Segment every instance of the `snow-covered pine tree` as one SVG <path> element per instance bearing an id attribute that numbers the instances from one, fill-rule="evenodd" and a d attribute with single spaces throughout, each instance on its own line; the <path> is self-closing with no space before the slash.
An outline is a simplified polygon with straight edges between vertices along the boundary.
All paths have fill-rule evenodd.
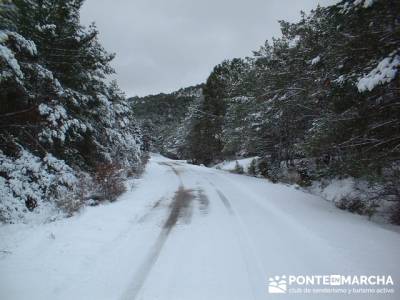
<path id="1" fill-rule="evenodd" d="M 2 1 L 0 37 L 0 156 L 0 190 L 5 199 L 0 204 L 0 214 L 3 221 L 17 221 L 26 219 L 28 209 L 40 214 L 45 206 L 53 210 L 61 208 L 70 212 L 78 208 L 95 193 L 101 192 L 103 187 L 102 183 L 94 180 L 99 166 L 111 166 L 107 169 L 116 171 L 138 169 L 141 162 L 141 133 L 135 122 L 128 102 L 115 83 L 107 84 L 104 78 L 113 71 L 109 63 L 114 56 L 107 53 L 99 43 L 97 38 L 98 32 L 94 26 L 86 28 L 79 24 L 79 10 L 83 2 L 79 0 L 46 0 L 42 1 L 28 0 Z"/>

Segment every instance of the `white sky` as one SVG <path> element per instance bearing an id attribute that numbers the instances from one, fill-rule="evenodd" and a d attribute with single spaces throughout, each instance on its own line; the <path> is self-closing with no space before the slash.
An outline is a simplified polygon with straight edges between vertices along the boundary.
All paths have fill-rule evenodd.
<path id="1" fill-rule="evenodd" d="M 268 39 L 280 35 L 278 20 L 297 21 L 301 10 L 308 11 L 318 4 L 327 5 L 337 2 L 337 0 L 174 0 L 86 0 L 81 15 L 82 23 L 86 25 L 95 22 L 100 32 L 100 39 L 104 47 L 110 52 L 115 52 L 117 56 L 112 64 L 116 71 L 116 78 L 120 86 L 128 96 L 154 94 L 161 92 L 170 92 L 180 88 L 204 82 L 214 66 L 225 59 L 248 56 Z"/>

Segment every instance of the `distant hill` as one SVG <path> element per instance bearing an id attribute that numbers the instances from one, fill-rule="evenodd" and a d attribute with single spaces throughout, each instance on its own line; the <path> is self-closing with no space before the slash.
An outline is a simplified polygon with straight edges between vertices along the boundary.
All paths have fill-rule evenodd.
<path id="1" fill-rule="evenodd" d="M 180 158 L 182 149 L 182 126 L 189 113 L 189 108 L 199 102 L 202 96 L 203 84 L 184 88 L 169 94 L 162 93 L 143 97 L 133 97 L 129 99 L 133 109 L 134 116 L 143 128 L 144 134 L 151 146 L 151 149 L 172 158 Z"/>

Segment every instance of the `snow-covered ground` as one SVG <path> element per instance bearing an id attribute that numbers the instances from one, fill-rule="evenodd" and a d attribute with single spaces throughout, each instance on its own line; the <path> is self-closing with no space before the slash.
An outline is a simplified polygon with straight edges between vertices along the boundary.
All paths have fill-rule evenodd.
<path id="1" fill-rule="evenodd" d="M 82 299 L 86 300 L 139 299 L 193 300 L 202 299 L 228 300 L 267 299 L 311 299 L 307 294 L 276 295 L 268 293 L 268 279 L 276 275 L 390 275 L 393 279 L 395 292 L 389 294 L 351 295 L 349 299 L 399 299 L 400 261 L 400 234 L 392 227 L 382 227 L 359 216 L 336 209 L 333 204 L 289 186 L 270 183 L 263 179 L 237 175 L 214 169 L 189 165 L 181 161 L 174 161 L 158 156 L 153 156 L 142 179 L 137 181 L 135 187 L 115 203 L 88 208 L 78 216 L 42 225 L 6 225 L 0 227 L 0 299 L 12 300 L 17 299 Z M 322 293 L 311 298 L 321 299 L 340 299 L 344 296 Z"/>
<path id="2" fill-rule="evenodd" d="M 246 172 L 247 174 L 250 165 L 253 159 L 258 159 L 257 155 L 256 157 L 242 158 L 243 159 L 233 160 L 227 160 L 220 163 L 214 166 L 214 168 L 227 171 L 235 171 L 236 165 L 236 163 L 243 168 L 244 172 Z"/>

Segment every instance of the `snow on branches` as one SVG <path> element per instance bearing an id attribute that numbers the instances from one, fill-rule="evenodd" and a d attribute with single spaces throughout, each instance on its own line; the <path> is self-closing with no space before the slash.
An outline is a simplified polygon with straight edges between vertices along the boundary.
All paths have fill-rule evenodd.
<path id="1" fill-rule="evenodd" d="M 396 76 L 398 72 L 400 65 L 400 57 L 397 53 L 393 53 L 379 62 L 379 64 L 366 75 L 358 80 L 357 87 L 359 92 L 372 91 L 376 86 L 387 83 L 391 82 Z"/>

